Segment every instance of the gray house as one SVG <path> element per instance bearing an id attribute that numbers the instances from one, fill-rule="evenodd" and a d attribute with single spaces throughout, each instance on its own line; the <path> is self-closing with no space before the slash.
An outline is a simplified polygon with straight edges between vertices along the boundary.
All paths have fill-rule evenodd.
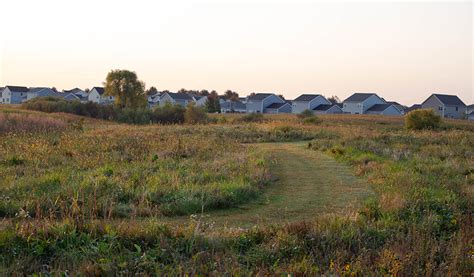
<path id="1" fill-rule="evenodd" d="M 466 106 L 463 101 L 461 101 L 458 97 L 454 95 L 437 94 L 433 94 L 429 97 L 421 104 L 423 109 L 431 109 L 440 116 L 444 118 L 452 118 L 461 119 L 465 118 L 466 110 Z"/>
<path id="2" fill-rule="evenodd" d="M 275 103 L 285 103 L 285 101 L 274 93 L 257 93 L 252 95 L 248 96 L 246 105 L 247 107 L 247 112 L 252 113 L 264 113 L 266 112 L 266 108 Z"/>
<path id="3" fill-rule="evenodd" d="M 389 103 L 385 103 L 387 104 L 376 104 L 372 106 L 368 109 L 366 110 L 366 114 L 389 115 L 394 115 L 392 116 L 398 115 L 402 115 L 403 113 L 396 105 Z"/>
<path id="4" fill-rule="evenodd" d="M 292 111 L 292 107 L 290 103 L 286 102 L 284 103 L 274 103 L 270 105 L 265 109 L 265 113 L 279 114 L 280 113 L 291 113 Z"/>
<path id="5" fill-rule="evenodd" d="M 60 97 L 61 95 L 54 91 L 50 88 L 46 87 L 37 87 L 35 88 L 30 88 L 27 94 L 27 99 L 25 100 L 29 100 L 38 97 L 49 97 L 47 96 L 56 97 Z"/>
<path id="6" fill-rule="evenodd" d="M 29 91 L 30 90 L 26 87 L 20 86 L 7 86 L 3 89 L 2 93 L 2 97 L 1 102 L 5 104 L 19 104 L 27 100 L 27 95 Z"/>
<path id="7" fill-rule="evenodd" d="M 379 104 L 386 104 L 386 102 L 375 93 L 355 93 L 351 96 L 343 101 L 343 109 L 344 113 L 357 114 L 364 114 L 370 108 L 374 105 Z"/>
<path id="8" fill-rule="evenodd" d="M 239 101 L 238 101 L 226 100 L 228 101 L 221 102 L 220 105 L 221 113 L 245 113 L 246 111 L 246 105 L 243 103 Z"/>
<path id="9" fill-rule="evenodd" d="M 300 113 L 306 110 L 314 110 L 317 106 L 322 105 L 329 105 L 332 103 L 331 102 L 321 95 L 317 94 L 303 94 L 293 100 L 292 105 L 292 113 Z"/>
<path id="10" fill-rule="evenodd" d="M 404 114 L 405 112 L 405 114 L 410 112 L 414 110 L 422 109 L 422 108 L 421 104 L 415 104 L 410 107 L 405 109 Z"/>
<path id="11" fill-rule="evenodd" d="M 312 113 L 317 114 L 342 114 L 343 112 L 342 108 L 342 104 L 321 104 L 323 105 L 319 105 L 311 110 L 314 112 Z"/>
<path id="12" fill-rule="evenodd" d="M 165 92 L 165 93 L 161 95 L 159 102 L 160 107 L 161 106 L 165 106 L 166 104 L 179 105 L 186 107 L 188 104 L 194 102 L 194 100 L 191 95 L 184 93 L 179 93 Z"/>

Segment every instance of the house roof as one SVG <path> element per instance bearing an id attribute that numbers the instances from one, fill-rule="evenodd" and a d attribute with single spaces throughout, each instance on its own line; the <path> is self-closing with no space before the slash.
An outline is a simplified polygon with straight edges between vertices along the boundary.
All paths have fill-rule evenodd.
<path id="1" fill-rule="evenodd" d="M 374 93 L 355 93 L 349 97 L 342 102 L 362 102 L 364 101 L 370 97 L 377 94 Z"/>
<path id="2" fill-rule="evenodd" d="M 103 87 L 93 87 L 91 90 L 91 91 L 95 89 L 99 94 L 100 95 L 104 94 L 105 91 Z"/>
<path id="3" fill-rule="evenodd" d="M 176 93 L 168 92 L 167 94 L 172 98 L 175 100 L 192 100 L 192 98 L 189 94 L 183 93 Z"/>
<path id="4" fill-rule="evenodd" d="M 292 101 L 295 101 L 308 102 L 322 95 L 316 94 L 303 94 L 301 95 Z"/>
<path id="5" fill-rule="evenodd" d="M 465 106 L 464 102 L 459 99 L 458 96 L 454 95 L 436 94 L 432 94 L 432 96 L 434 96 L 440 100 L 444 105 L 457 106 Z"/>
<path id="6" fill-rule="evenodd" d="M 11 92 L 27 92 L 30 90 L 26 87 L 20 86 L 7 86 L 4 88 L 8 88 Z"/>
<path id="7" fill-rule="evenodd" d="M 414 110 L 421 109 L 422 107 L 422 105 L 420 104 L 415 104 L 413 105 L 405 110 L 407 111 L 405 112 L 409 112 Z"/>
<path id="8" fill-rule="evenodd" d="M 474 108 L 474 104 L 470 104 L 472 105 L 468 105 L 467 108 L 472 109 Z M 1 88 L 0 87 L 0 89 L 1 89 Z"/>
<path id="9" fill-rule="evenodd" d="M 248 96 L 248 99 L 251 100 L 255 100 L 259 101 L 263 100 L 268 97 L 274 94 L 272 93 L 255 93 L 257 94 Z"/>
<path id="10" fill-rule="evenodd" d="M 380 112 L 384 111 L 391 106 L 395 106 L 392 104 L 376 104 L 374 105 L 367 110 L 367 111 L 371 111 Z"/>
<path id="11" fill-rule="evenodd" d="M 74 89 L 67 90 L 63 90 L 63 93 L 83 93 L 84 91 L 82 89 L 78 88 L 72 88 Z"/>
<path id="12" fill-rule="evenodd" d="M 326 111 L 333 107 L 334 106 L 338 106 L 336 107 L 342 108 L 337 104 L 320 104 L 322 105 L 318 105 L 318 106 L 312 109 L 315 111 Z"/>
<path id="13" fill-rule="evenodd" d="M 265 108 L 268 109 L 278 109 L 282 107 L 283 106 L 288 104 L 289 105 L 286 101 L 285 103 L 273 103 L 267 107 Z"/>

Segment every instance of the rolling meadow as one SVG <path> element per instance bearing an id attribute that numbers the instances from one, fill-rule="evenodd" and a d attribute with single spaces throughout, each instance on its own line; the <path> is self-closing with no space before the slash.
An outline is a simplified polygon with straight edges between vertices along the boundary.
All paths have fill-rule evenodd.
<path id="1" fill-rule="evenodd" d="M 446 120 L 438 130 L 406 130 L 403 117 L 331 115 L 303 119 L 292 115 L 229 115 L 211 114 L 206 124 L 128 124 L 61 113 L 44 113 L 11 106 L 0 110 L 0 275 L 20 274 L 127 275 L 197 274 L 202 275 L 265 275 L 289 273 L 316 275 L 470 275 L 474 270 L 473 188 L 474 182 L 474 124 L 465 121 Z M 274 216 L 268 223 L 249 222 L 258 213 L 261 217 Z M 328 186 L 324 192 L 310 180 L 320 180 L 318 184 Z M 225 217 L 230 224 L 220 224 Z M 302 198 L 295 197 L 300 189 Z M 275 209 L 285 205 L 286 210 Z"/>

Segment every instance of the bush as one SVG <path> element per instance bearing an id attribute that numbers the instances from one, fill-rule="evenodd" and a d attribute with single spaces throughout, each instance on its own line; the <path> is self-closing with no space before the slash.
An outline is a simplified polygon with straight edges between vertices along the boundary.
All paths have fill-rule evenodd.
<path id="1" fill-rule="evenodd" d="M 304 117 L 303 123 L 306 124 L 318 124 L 322 122 L 322 120 L 316 116 L 313 115 L 313 116 L 305 118 Z"/>
<path id="2" fill-rule="evenodd" d="M 205 110 L 192 104 L 191 104 L 189 105 L 188 105 L 184 114 L 184 122 L 190 124 L 192 124 L 207 123 L 209 120 L 208 116 Z"/>
<path id="3" fill-rule="evenodd" d="M 296 116 L 299 118 L 305 118 L 312 117 L 314 115 L 313 111 L 312 111 L 308 109 L 305 110 L 301 113 Z"/>
<path id="4" fill-rule="evenodd" d="M 184 118 L 185 108 L 179 105 L 174 105 L 168 104 L 164 106 L 158 106 L 153 110 L 152 115 L 152 122 L 163 124 L 179 124 L 184 122 Z"/>
<path id="5" fill-rule="evenodd" d="M 259 113 L 249 113 L 251 114 L 247 114 L 241 117 L 236 119 L 237 122 L 260 122 L 264 121 L 264 117 L 263 114 Z"/>
<path id="6" fill-rule="evenodd" d="M 441 118 L 439 115 L 435 114 L 433 110 L 429 109 L 421 109 L 419 110 L 415 110 L 408 113 L 405 117 L 405 124 L 407 129 L 419 130 L 426 129 L 435 129 L 439 128 L 441 122 Z"/>

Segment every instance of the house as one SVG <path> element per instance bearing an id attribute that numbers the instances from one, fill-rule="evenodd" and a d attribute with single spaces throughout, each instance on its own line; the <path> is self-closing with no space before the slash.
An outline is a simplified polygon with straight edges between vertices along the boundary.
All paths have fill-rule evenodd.
<path id="1" fill-rule="evenodd" d="M 374 105 L 379 104 L 385 104 L 386 102 L 375 93 L 355 93 L 343 101 L 343 112 L 353 114 L 364 114 L 368 109 Z"/>
<path id="2" fill-rule="evenodd" d="M 251 95 L 247 97 L 247 102 L 246 104 L 248 113 L 265 113 L 266 108 L 275 103 L 286 103 L 285 101 L 275 94 L 273 93 L 257 93 Z"/>
<path id="3" fill-rule="evenodd" d="M 389 103 L 385 103 L 387 104 L 376 104 L 367 109 L 365 113 L 367 114 L 386 115 L 394 115 L 392 116 L 398 115 L 402 115 L 403 113 L 403 111 L 399 110 L 396 105 Z"/>
<path id="4" fill-rule="evenodd" d="M 421 104 L 423 109 L 431 109 L 443 118 L 453 118 L 460 119 L 465 118 L 466 110 L 466 106 L 463 101 L 461 101 L 458 97 L 454 95 L 438 94 L 432 94 Z"/>
<path id="5" fill-rule="evenodd" d="M 152 108 L 159 105 L 161 96 L 162 95 L 161 92 L 158 92 L 154 94 L 147 97 L 148 105 L 149 108 Z"/>
<path id="6" fill-rule="evenodd" d="M 405 109 L 404 113 L 406 114 L 414 110 L 422 109 L 422 108 L 421 104 L 415 104 L 410 107 Z"/>
<path id="7" fill-rule="evenodd" d="M 470 104 L 472 105 L 468 105 L 466 108 L 466 114 L 472 114 L 470 113 L 474 112 L 474 104 Z"/>
<path id="8" fill-rule="evenodd" d="M 342 108 L 342 104 L 336 103 L 338 104 L 325 104 L 319 105 L 311 110 L 314 112 L 312 113 L 317 114 L 342 114 L 343 112 Z"/>
<path id="9" fill-rule="evenodd" d="M 473 120 L 474 122 L 474 111 L 473 111 L 467 115 L 467 119 L 469 120 Z"/>
<path id="10" fill-rule="evenodd" d="M 89 93 L 87 97 L 88 101 L 89 101 L 100 104 L 109 104 L 113 103 L 114 100 L 115 102 L 115 98 L 116 97 L 112 96 L 105 95 L 105 91 L 103 87 L 93 87 Z"/>
<path id="11" fill-rule="evenodd" d="M 29 91 L 30 90 L 26 87 L 20 86 L 7 86 L 3 89 L 2 93 L 2 97 L 1 102 L 5 104 L 20 104 L 25 101 L 27 100 L 27 95 Z"/>
<path id="12" fill-rule="evenodd" d="M 243 103 L 239 101 L 228 100 L 228 101 L 221 102 L 220 105 L 221 113 L 245 113 L 246 111 L 246 105 Z"/>
<path id="13" fill-rule="evenodd" d="M 402 112 L 402 114 L 404 114 L 406 109 L 407 109 L 407 107 L 395 101 L 386 101 L 386 103 L 391 104 L 393 104 L 398 110 Z"/>
<path id="14" fill-rule="evenodd" d="M 267 113 L 275 114 L 284 113 L 291 113 L 292 111 L 292 107 L 290 103 L 289 102 L 285 102 L 283 103 L 272 103 L 271 105 L 267 106 L 264 112 Z"/>
<path id="15" fill-rule="evenodd" d="M 165 106 L 166 104 L 179 105 L 186 107 L 188 104 L 194 102 L 192 96 L 186 93 L 178 93 L 166 92 L 160 97 L 159 104 L 161 106 Z"/>
<path id="16" fill-rule="evenodd" d="M 292 101 L 292 113 L 301 113 L 306 110 L 314 110 L 317 106 L 322 105 L 331 105 L 331 102 L 321 95 L 317 94 L 303 94 L 298 97 Z"/>
<path id="17" fill-rule="evenodd" d="M 27 99 L 25 100 L 29 100 L 38 97 L 50 97 L 48 96 L 55 97 L 60 97 L 60 94 L 59 94 L 50 88 L 44 87 L 38 87 L 36 88 L 30 88 L 27 94 Z"/>
<path id="18" fill-rule="evenodd" d="M 207 101 L 207 96 L 197 95 L 192 95 L 193 101 L 195 102 L 197 107 L 204 107 Z"/>

